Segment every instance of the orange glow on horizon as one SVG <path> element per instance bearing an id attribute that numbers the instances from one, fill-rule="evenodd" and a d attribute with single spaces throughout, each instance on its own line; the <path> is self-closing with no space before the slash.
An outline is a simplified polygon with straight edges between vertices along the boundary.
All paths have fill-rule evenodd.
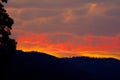
<path id="1" fill-rule="evenodd" d="M 43 52 L 47 54 L 52 55 L 59 58 L 67 57 L 65 58 L 78 57 L 83 56 L 95 58 L 113 58 L 120 59 L 120 56 L 114 55 L 115 54 L 120 53 L 120 52 L 114 52 L 100 51 L 53 51 L 48 48 L 48 49 L 36 47 L 27 48 L 25 47 L 20 47 L 19 45 L 18 50 L 22 50 L 26 52 L 35 51 L 39 52 Z"/>
<path id="2" fill-rule="evenodd" d="M 66 33 L 61 33 L 61 36 L 60 33 L 55 33 L 53 34 L 29 34 L 30 36 L 27 35 L 19 36 L 17 40 L 18 42 L 17 49 L 20 50 L 27 51 L 31 51 L 44 52 L 57 57 L 64 57 L 81 56 L 98 57 L 113 57 L 119 59 L 120 59 L 119 55 L 120 51 L 119 52 L 120 46 L 120 39 L 119 41 L 120 36 L 118 35 L 117 35 L 113 37 L 97 36 L 89 35 L 80 37 L 72 34 Z M 67 37 L 68 39 L 69 40 L 65 39 L 64 41 L 60 40 L 61 38 L 65 38 L 63 36 Z M 59 40 L 57 40 L 57 39 L 59 36 Z M 55 39 L 52 39 L 53 38 Z"/>
<path id="3" fill-rule="evenodd" d="M 54 2 L 55 0 L 49 1 L 51 2 L 50 4 L 45 4 L 43 0 L 40 4 L 40 6 L 35 4 L 32 5 L 32 1 L 29 1 L 31 5 L 31 6 L 24 0 L 21 1 L 23 2 L 18 4 L 18 1 L 13 0 L 15 1 L 10 0 L 13 2 L 7 7 L 7 11 L 13 19 L 14 19 L 15 23 L 13 26 L 13 32 L 11 36 L 18 41 L 17 48 L 18 50 L 29 51 L 33 51 L 44 52 L 53 55 L 57 57 L 66 57 L 79 56 L 100 57 L 113 57 L 119 59 L 120 59 L 120 34 L 118 30 L 115 28 L 118 28 L 119 24 L 119 15 L 116 15 L 116 12 L 119 11 L 118 8 L 120 6 L 113 4 L 109 3 L 111 4 L 105 2 L 105 4 L 95 1 L 88 1 L 86 4 L 83 0 L 80 4 L 78 2 L 79 0 L 70 1 L 66 2 L 63 1 Z M 112 14 L 112 16 L 107 14 L 111 12 L 111 8 L 112 9 L 114 10 Z M 71 4 L 71 2 L 75 2 L 74 1 L 78 3 L 76 4 Z M 12 6 L 12 5 L 15 2 L 16 4 Z M 54 4 L 53 3 L 57 3 L 58 5 Z M 51 6 L 50 6 L 52 3 L 53 5 Z M 115 10 L 115 14 L 113 14 L 114 12 Z M 100 35 L 102 36 L 97 36 Z M 44 1 L 48 1 L 48 0 Z"/>

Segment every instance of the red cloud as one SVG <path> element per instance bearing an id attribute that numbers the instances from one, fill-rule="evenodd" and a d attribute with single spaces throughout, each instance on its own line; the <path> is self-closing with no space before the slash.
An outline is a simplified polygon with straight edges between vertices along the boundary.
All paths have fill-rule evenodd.
<path id="1" fill-rule="evenodd" d="M 53 54 L 54 55 L 59 57 L 60 56 L 73 56 L 80 55 L 80 52 L 93 52 L 91 51 L 96 52 L 96 51 L 113 52 L 119 52 L 120 46 L 120 35 L 112 36 L 96 36 L 92 35 L 78 36 L 75 35 L 70 33 L 52 33 L 36 34 L 27 32 L 25 33 L 23 34 L 25 35 L 21 35 L 17 38 L 18 44 L 18 49 L 21 49 L 27 51 L 33 51 L 31 50 L 38 51 L 47 52 L 51 52 L 51 54 L 55 52 L 56 53 L 61 53 L 61 55 Z M 114 54 L 108 54 L 106 55 L 113 55 L 114 57 Z M 115 54 L 115 55 L 119 55 L 117 54 Z M 86 56 L 88 55 L 87 53 Z M 62 54 L 63 53 L 65 54 Z"/>

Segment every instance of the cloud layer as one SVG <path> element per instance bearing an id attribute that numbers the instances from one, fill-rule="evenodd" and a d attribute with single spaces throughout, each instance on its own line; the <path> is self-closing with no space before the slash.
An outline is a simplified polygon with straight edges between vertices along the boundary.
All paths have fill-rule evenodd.
<path id="1" fill-rule="evenodd" d="M 40 1 L 34 0 L 24 0 L 18 1 L 14 0 L 10 0 L 8 4 L 6 5 L 7 7 L 8 12 L 10 15 L 15 21 L 14 27 L 13 29 L 13 33 L 12 37 L 15 37 L 18 41 L 18 46 L 26 48 L 24 47 L 31 45 L 31 47 L 36 46 L 44 48 L 43 46 L 48 47 L 52 50 L 54 49 L 49 46 L 56 47 L 57 49 L 61 49 L 57 52 L 61 52 L 60 50 L 68 51 L 74 50 L 75 51 L 103 51 L 111 51 L 109 50 L 115 51 L 119 51 L 120 47 L 120 36 L 119 38 L 120 32 L 120 4 L 120 0 L 38 0 Z M 64 53 L 60 55 L 77 55 L 75 54 L 67 54 Z M 48 42 L 41 42 L 41 40 L 46 41 Z M 72 47 L 68 49 L 69 46 L 73 46 Z M 58 46 L 57 42 L 58 43 L 60 44 Z M 26 36 L 30 35 L 30 37 Z M 42 36 L 42 37 L 39 36 L 43 35 Z"/>

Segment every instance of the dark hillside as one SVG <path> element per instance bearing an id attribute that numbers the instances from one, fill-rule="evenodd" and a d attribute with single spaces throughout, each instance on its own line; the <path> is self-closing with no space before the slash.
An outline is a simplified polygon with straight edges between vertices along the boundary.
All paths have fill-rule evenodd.
<path id="1" fill-rule="evenodd" d="M 0 73 L 2 74 L 0 78 L 1 78 L 0 80 L 6 80 L 10 79 L 15 80 L 120 80 L 120 76 L 119 78 L 120 72 L 120 61 L 116 59 L 112 58 L 102 58 L 100 59 L 96 58 L 82 57 L 64 58 L 57 58 L 53 56 L 44 53 L 34 52 L 28 52 L 16 51 L 16 53 L 14 54 L 10 54 L 7 48 L 0 46 L 0 64 L 1 62 L 0 69 Z M 5 79 L 2 79 L 3 78 Z"/>
<path id="2" fill-rule="evenodd" d="M 62 60 L 67 62 L 71 64 L 72 65 L 76 65 L 74 66 L 78 67 L 83 70 L 89 72 L 94 75 L 98 77 L 99 79 L 104 80 L 120 80 L 120 76 L 119 78 L 120 74 L 120 61 L 116 59 L 112 58 L 96 58 L 82 57 L 75 57 L 71 58 L 63 58 Z"/>
<path id="3" fill-rule="evenodd" d="M 9 53 L 5 50 L 2 48 L 0 48 L 1 53 L 6 54 L 4 55 L 9 57 L 9 59 L 8 61 L 6 56 L 4 59 L 9 62 L 4 62 L 5 64 L 2 63 L 1 65 L 8 65 L 5 67 L 1 67 L 1 73 L 5 73 L 2 75 L 4 79 L 5 76 L 5 79 L 3 80 L 7 80 L 11 78 L 13 79 L 11 80 L 59 80 L 57 79 L 62 80 L 94 80 L 92 75 L 88 74 L 90 73 L 85 72 L 82 70 L 76 67 L 75 66 L 63 61 L 63 60 L 60 59 L 50 55 L 44 54 L 46 53 L 29 52 L 16 51 L 16 54 L 14 56 L 10 56 L 10 53 Z M 1 56 L 3 56 L 2 54 Z"/>

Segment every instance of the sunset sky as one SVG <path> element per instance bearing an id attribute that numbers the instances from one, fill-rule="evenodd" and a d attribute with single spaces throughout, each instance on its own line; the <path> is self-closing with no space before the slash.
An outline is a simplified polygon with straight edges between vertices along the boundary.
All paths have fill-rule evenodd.
<path id="1" fill-rule="evenodd" d="M 45 52 L 58 57 L 65 57 L 80 56 L 101 57 L 112 57 L 120 59 L 120 0 L 19 0 L 21 1 L 15 0 L 9 0 L 7 4 L 5 6 L 10 16 L 14 19 L 15 23 L 13 26 L 12 34 L 11 37 L 16 39 L 18 43 L 17 45 L 17 49 L 19 50 L 30 51 L 34 51 Z"/>

